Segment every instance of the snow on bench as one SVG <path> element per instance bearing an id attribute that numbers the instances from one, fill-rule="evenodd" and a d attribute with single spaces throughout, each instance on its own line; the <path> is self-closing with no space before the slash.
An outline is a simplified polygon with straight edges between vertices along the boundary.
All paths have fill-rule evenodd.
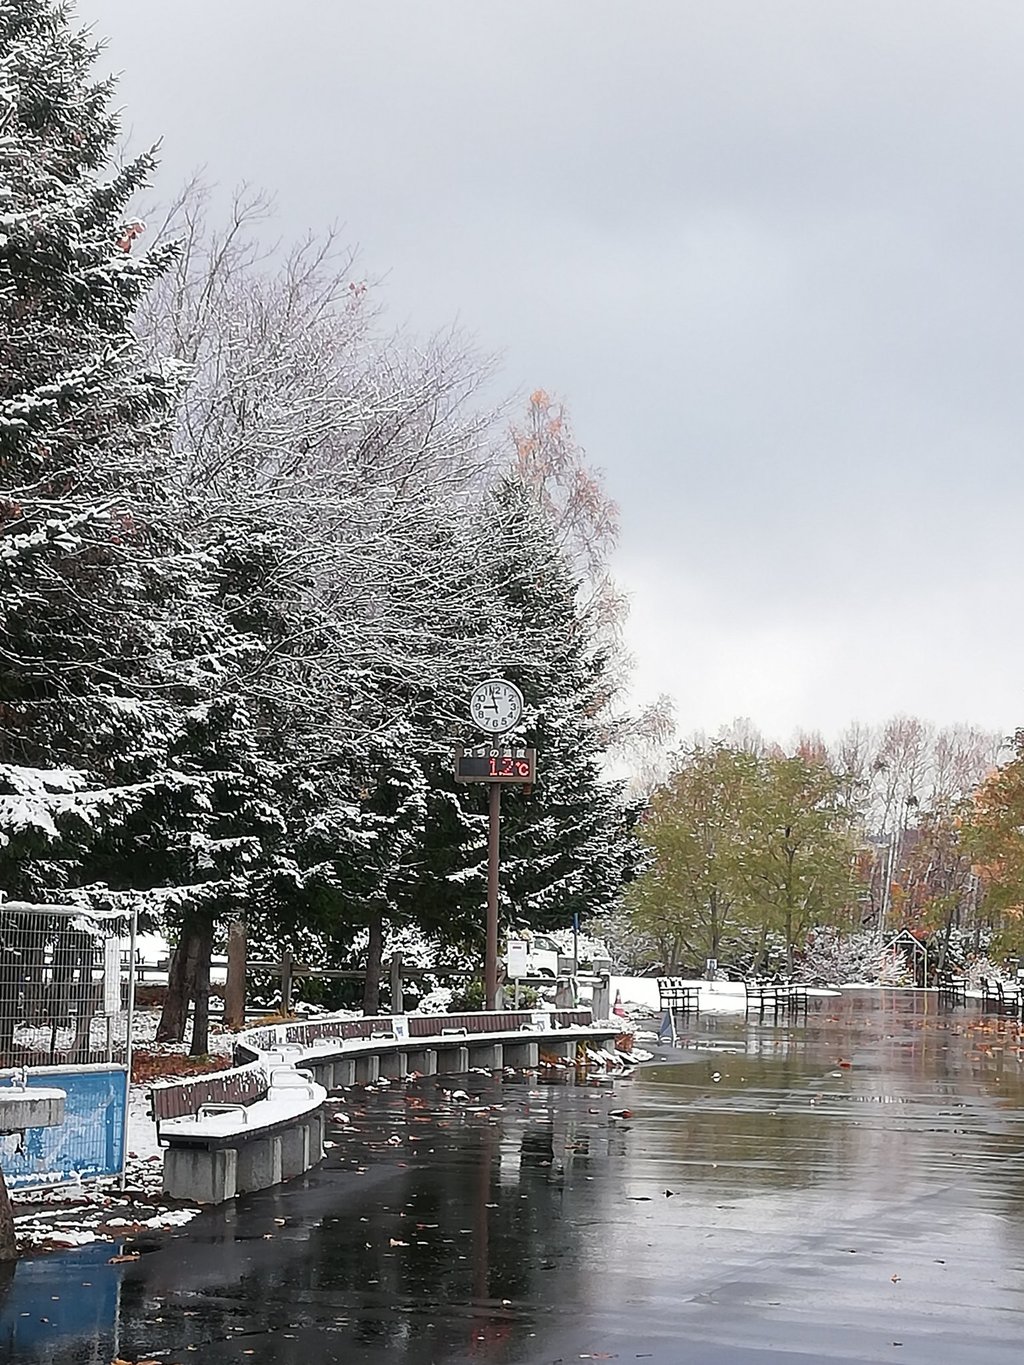
<path id="1" fill-rule="evenodd" d="M 208 1102 L 201 1104 L 197 1113 L 164 1120 L 160 1126 L 160 1141 L 170 1146 L 235 1146 L 279 1130 L 319 1109 L 327 1099 L 327 1091 L 313 1080 L 310 1072 L 287 1067 L 276 1067 L 270 1071 L 270 1084 L 264 1097 L 249 1104 L 225 1102 Z"/>
<path id="2" fill-rule="evenodd" d="M 164 1189 L 172 1197 L 219 1204 L 242 1193 L 265 1189 L 300 1175 L 323 1158 L 323 1107 L 328 1092 L 313 1080 L 311 1074 L 288 1066 L 271 1067 L 266 1096 L 248 1104 L 210 1101 L 202 1103 L 196 1113 L 163 1120 L 159 1135 L 166 1148 L 164 1158 Z"/>

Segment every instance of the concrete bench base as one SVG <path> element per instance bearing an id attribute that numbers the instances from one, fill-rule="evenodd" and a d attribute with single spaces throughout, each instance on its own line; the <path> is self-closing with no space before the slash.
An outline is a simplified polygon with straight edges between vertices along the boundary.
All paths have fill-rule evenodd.
<path id="1" fill-rule="evenodd" d="M 304 1174 L 323 1159 L 323 1115 L 317 1112 L 283 1132 L 251 1137 L 236 1147 L 221 1147 L 210 1150 L 171 1146 L 164 1152 L 163 1189 L 169 1197 L 205 1204 L 220 1204 L 243 1194 L 267 1189 Z"/>
<path id="2" fill-rule="evenodd" d="M 543 1050 L 546 1054 L 565 1061 L 574 1061 L 577 1053 L 577 1043 L 575 1039 L 565 1041 L 544 1041 Z"/>
<path id="3" fill-rule="evenodd" d="M 539 1044 L 535 1041 L 526 1041 L 522 1042 L 508 1043 L 503 1044 L 503 1060 L 506 1067 L 534 1069 L 539 1065 Z"/>
<path id="4" fill-rule="evenodd" d="M 169 1197 L 203 1203 L 219 1204 L 235 1197 L 237 1190 L 238 1151 L 227 1148 L 211 1151 L 181 1148 L 168 1148 L 164 1153 L 163 1176 L 163 1190 Z"/>
<path id="5" fill-rule="evenodd" d="M 408 1073 L 414 1073 L 424 1076 L 432 1076 L 436 1074 L 438 1069 L 438 1053 L 436 1049 L 430 1048 L 409 1050 L 406 1054 Z"/>
<path id="6" fill-rule="evenodd" d="M 201 1107 L 198 1114 L 167 1121 L 161 1128 L 161 1136 L 168 1144 L 164 1155 L 163 1188 L 170 1197 L 204 1203 L 222 1204 L 238 1195 L 267 1189 L 300 1175 L 322 1160 L 324 1125 L 322 1107 L 327 1092 L 303 1073 L 280 1067 L 273 1072 L 266 1098 L 248 1106 L 236 1103 L 209 1103 Z"/>
<path id="7" fill-rule="evenodd" d="M 358 1056 L 355 1060 L 355 1083 L 360 1084 L 372 1084 L 380 1078 L 380 1063 L 381 1059 L 378 1054 Z"/>
<path id="8" fill-rule="evenodd" d="M 379 1075 L 388 1079 L 404 1079 L 408 1071 L 408 1063 L 407 1054 L 402 1050 L 382 1054 L 379 1059 Z"/>
<path id="9" fill-rule="evenodd" d="M 268 1188 L 281 1183 L 283 1178 L 282 1147 L 286 1135 L 278 1134 L 248 1141 L 238 1152 L 236 1194 L 249 1193 Z"/>
<path id="10" fill-rule="evenodd" d="M 20 1132 L 31 1128 L 60 1126 L 64 1121 L 66 1095 L 62 1090 L 2 1085 L 0 1089 L 0 1133 L 11 1132 Z"/>
<path id="11" fill-rule="evenodd" d="M 354 1085 L 356 1078 L 355 1058 L 335 1061 L 333 1065 L 333 1074 L 330 1088 L 336 1090 Z"/>
<path id="12" fill-rule="evenodd" d="M 477 1067 L 492 1070 L 502 1069 L 503 1063 L 503 1043 L 475 1043 L 468 1046 L 468 1058 L 470 1067 Z"/>
<path id="13" fill-rule="evenodd" d="M 311 1062 L 306 1069 L 311 1071 L 315 1082 L 330 1090 L 334 1082 L 334 1064 L 329 1061 L 326 1062 Z"/>

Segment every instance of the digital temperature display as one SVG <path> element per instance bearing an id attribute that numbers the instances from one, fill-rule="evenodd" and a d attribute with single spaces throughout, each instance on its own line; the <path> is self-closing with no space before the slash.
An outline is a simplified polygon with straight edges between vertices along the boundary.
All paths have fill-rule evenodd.
<path id="1" fill-rule="evenodd" d="M 533 785 L 536 775 L 536 751 L 532 749 L 511 748 L 488 746 L 478 746 L 474 748 L 455 751 L 455 779 L 460 782 L 494 782 Z"/>

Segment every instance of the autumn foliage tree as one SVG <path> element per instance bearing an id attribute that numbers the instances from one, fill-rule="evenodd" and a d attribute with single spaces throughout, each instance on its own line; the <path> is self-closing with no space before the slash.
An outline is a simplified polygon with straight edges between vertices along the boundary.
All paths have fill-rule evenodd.
<path id="1" fill-rule="evenodd" d="M 972 866 L 969 850 L 965 845 L 962 814 L 958 806 L 950 807 L 940 802 L 934 807 L 921 813 L 916 827 L 907 841 L 898 882 L 894 884 L 892 895 L 894 908 L 900 917 L 893 927 L 904 927 L 935 942 L 934 966 L 940 972 L 946 967 L 954 930 L 965 928 L 977 909 L 979 898 L 979 880 Z"/>
<path id="2" fill-rule="evenodd" d="M 630 892 L 629 903 L 635 925 L 657 943 L 665 970 L 673 972 L 688 964 L 695 966 L 720 955 L 735 912 L 743 901 L 748 812 L 758 773 L 754 755 L 718 744 L 694 748 L 681 755 L 671 775 L 652 795 L 637 832 L 647 855 L 647 869 Z"/>
<path id="3" fill-rule="evenodd" d="M 846 798 L 844 779 L 824 762 L 815 744 L 807 744 L 795 755 L 720 744 L 694 747 L 679 756 L 672 774 L 653 795 L 639 833 L 648 853 L 647 868 L 629 895 L 635 923 L 661 944 L 665 969 L 679 966 L 681 953 L 694 966 L 704 957 L 736 957 L 738 939 L 745 939 L 744 955 L 755 971 L 766 965 L 772 936 L 782 945 L 790 972 L 812 926 L 847 922 L 855 899 L 855 828 L 858 810 Z"/>
<path id="4" fill-rule="evenodd" d="M 843 779 L 813 749 L 809 755 L 771 755 L 761 761 L 761 787 L 750 809 L 747 828 L 748 850 L 744 871 L 750 904 L 756 909 L 765 939 L 768 931 L 779 933 L 784 940 L 788 971 L 792 973 L 797 955 L 813 925 L 848 923 L 855 894 L 853 881 L 856 811 L 846 798 Z"/>
<path id="5" fill-rule="evenodd" d="M 996 928 L 996 946 L 1006 952 L 1024 952 L 1024 730 L 1017 730 L 1012 741 L 1012 758 L 997 768 L 982 782 L 965 810 L 963 825 L 963 840 L 985 892 L 985 908 Z"/>

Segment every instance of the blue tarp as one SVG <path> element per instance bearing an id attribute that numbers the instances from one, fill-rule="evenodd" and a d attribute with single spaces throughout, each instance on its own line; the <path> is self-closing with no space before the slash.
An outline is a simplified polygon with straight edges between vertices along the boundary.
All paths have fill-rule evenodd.
<path id="1" fill-rule="evenodd" d="M 123 1161 L 128 1077 L 123 1066 L 104 1066 L 35 1068 L 28 1072 L 27 1085 L 66 1091 L 65 1122 L 58 1127 L 29 1129 L 21 1136 L 0 1137 L 0 1164 L 9 1188 L 22 1189 L 66 1183 L 120 1173 Z M 0 1086 L 12 1082 L 0 1077 Z"/>

